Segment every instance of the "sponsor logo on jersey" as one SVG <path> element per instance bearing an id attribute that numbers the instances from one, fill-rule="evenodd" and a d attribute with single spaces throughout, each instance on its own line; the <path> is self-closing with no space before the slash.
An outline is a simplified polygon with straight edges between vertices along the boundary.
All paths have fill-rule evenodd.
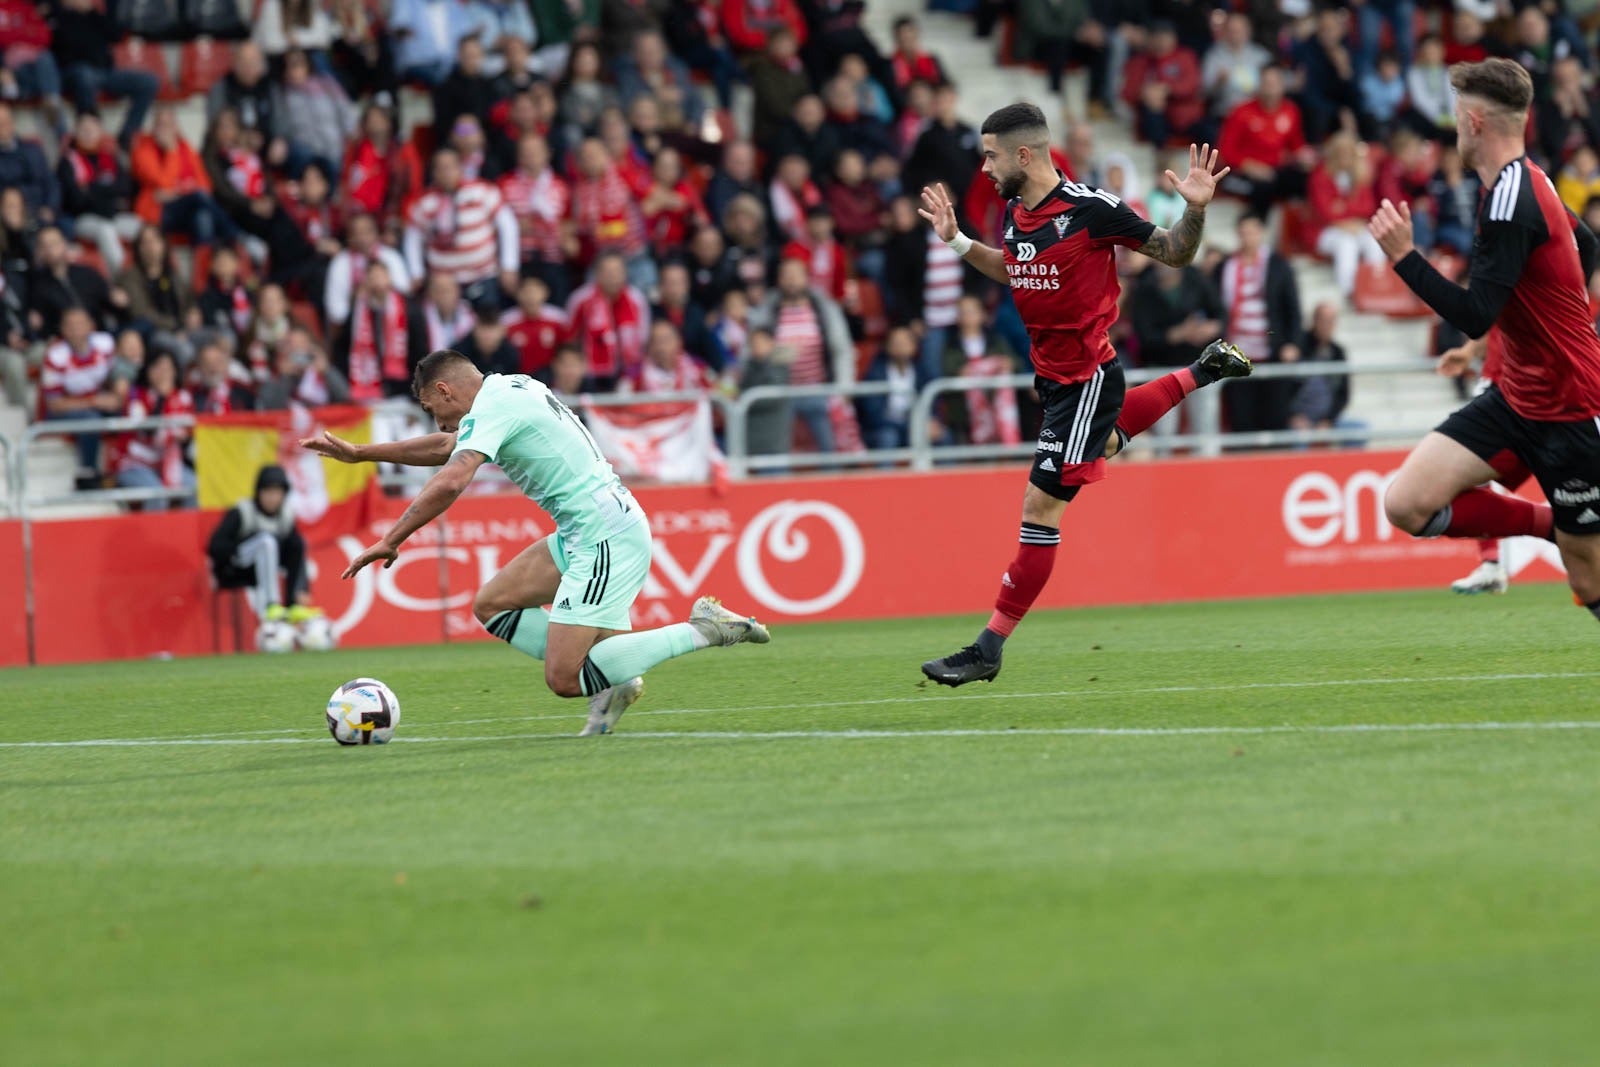
<path id="1" fill-rule="evenodd" d="M 1044 471 L 1053 472 L 1057 471 L 1057 466 L 1051 458 L 1047 457 L 1039 464 L 1039 470 Z"/>
<path id="2" fill-rule="evenodd" d="M 1583 512 L 1578 515 L 1576 521 L 1581 524 L 1588 524 L 1596 522 L 1600 522 L 1600 514 L 1597 514 L 1593 508 L 1585 508 Z"/>
<path id="3" fill-rule="evenodd" d="M 1553 503 L 1563 505 L 1573 505 L 1600 501 L 1600 487 L 1568 482 L 1564 486 L 1556 488 L 1551 494 Z"/>
<path id="4" fill-rule="evenodd" d="M 559 610 L 571 610 L 570 600 L 567 598 L 563 598 L 561 602 L 555 606 Z"/>
<path id="5" fill-rule="evenodd" d="M 1013 226 L 1008 225 L 1005 231 L 1004 239 L 1008 241 L 1013 240 L 1015 235 Z"/>
<path id="6" fill-rule="evenodd" d="M 1017 260 L 1022 263 L 1026 263 L 1031 261 L 1038 255 L 1038 250 L 1035 244 L 1028 242 L 1021 242 L 1016 245 L 1014 254 Z"/>
<path id="7" fill-rule="evenodd" d="M 1064 449 L 1064 443 L 1058 440 L 1054 441 L 1048 441 L 1040 440 L 1036 446 L 1036 452 L 1045 452 L 1062 453 Z"/>
<path id="8" fill-rule="evenodd" d="M 1042 428 L 1039 435 L 1040 439 L 1054 440 L 1057 436 L 1050 428 Z"/>

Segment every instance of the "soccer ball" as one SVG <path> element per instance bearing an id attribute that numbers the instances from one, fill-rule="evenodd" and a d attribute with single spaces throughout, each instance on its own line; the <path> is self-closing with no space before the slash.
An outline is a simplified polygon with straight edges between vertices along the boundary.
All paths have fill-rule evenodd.
<path id="1" fill-rule="evenodd" d="M 296 632 L 294 627 L 286 621 L 278 620 L 268 620 L 262 622 L 257 634 L 258 647 L 264 653 L 279 654 L 292 652 L 296 645 Z"/>
<path id="2" fill-rule="evenodd" d="M 342 745 L 386 744 L 392 737 L 401 717 L 400 703 L 394 693 L 383 682 L 370 678 L 360 678 L 345 683 L 335 690 L 328 702 L 326 713 L 327 725 L 334 739 Z"/>
<path id="3" fill-rule="evenodd" d="M 310 651 L 329 651 L 337 646 L 337 635 L 330 621 L 324 616 L 314 616 L 303 621 L 299 626 L 298 639 L 301 648 Z"/>

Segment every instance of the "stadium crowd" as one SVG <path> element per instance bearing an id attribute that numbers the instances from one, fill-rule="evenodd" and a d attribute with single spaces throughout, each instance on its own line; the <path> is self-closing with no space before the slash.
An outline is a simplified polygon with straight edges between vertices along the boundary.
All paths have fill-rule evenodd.
<path id="1" fill-rule="evenodd" d="M 965 268 L 915 214 L 920 186 L 942 180 L 960 203 L 966 232 L 995 241 L 1003 205 L 979 172 L 979 140 L 956 83 L 905 17 L 885 42 L 865 32 L 861 0 L 262 0 L 247 19 L 232 0 L 0 0 L 0 379 L 10 400 L 46 418 L 269 409 L 407 395 L 413 364 L 432 348 L 457 347 L 487 370 L 533 373 L 563 392 L 735 391 L 758 384 L 890 381 L 893 392 L 851 404 L 837 396 L 758 407 L 748 434 L 752 453 L 905 445 L 915 389 L 935 375 L 1027 369 L 1027 339 L 1006 291 Z M 970 12 L 980 36 L 1001 27 L 1003 59 L 1042 64 L 1057 86 L 1069 64 L 1088 68 L 1092 117 L 1118 116 L 1158 150 L 1210 139 L 1233 169 L 1225 190 L 1247 203 L 1234 251 L 1176 271 L 1126 256 L 1125 312 L 1113 338 L 1132 365 L 1179 366 L 1224 332 L 1257 361 L 1343 360 L 1332 303 L 1303 315 L 1295 272 L 1280 250 L 1328 257 L 1345 294 L 1380 253 L 1363 226 L 1380 197 L 1410 200 L 1425 248 L 1468 255 L 1478 182 L 1455 153 L 1446 65 L 1492 54 L 1514 56 L 1533 73 L 1538 96 L 1528 149 L 1555 177 L 1564 200 L 1600 230 L 1600 103 L 1593 86 L 1600 4 L 1463 0 L 1437 7 L 1387 0 L 1314 8 L 1306 0 L 1222 5 L 1163 0 L 937 0 Z M 1237 385 L 1227 393 L 1233 429 L 1333 425 L 1349 396 L 1343 375 Z M 1097 153 L 1089 123 L 1063 123 L 1058 164 L 1068 176 L 1112 191 L 1164 226 L 1182 210 L 1175 193 L 1118 152 Z M 80 439 L 81 484 L 180 485 L 191 479 L 181 430 L 137 435 L 100 454 L 97 437 Z M 1029 434 L 1029 394 L 972 390 L 941 406 L 935 440 L 1016 441 Z M 197 145 L 184 138 L 175 106 L 203 99 L 205 134 Z M 35 109 L 42 139 L 18 136 L 15 108 Z M 408 89 L 426 92 L 432 107 L 407 115 Z M 112 131 L 96 110 L 110 100 L 123 117 Z M 158 42 L 178 42 L 179 79 Z"/>

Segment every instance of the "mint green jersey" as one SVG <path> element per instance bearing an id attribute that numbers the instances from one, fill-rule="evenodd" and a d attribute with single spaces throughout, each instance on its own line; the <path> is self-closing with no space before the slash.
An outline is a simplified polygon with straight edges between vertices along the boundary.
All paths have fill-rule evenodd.
<path id="1" fill-rule="evenodd" d="M 616 532 L 642 520 L 644 515 L 576 415 L 543 384 L 525 375 L 487 375 L 468 413 L 461 419 L 454 451 L 470 450 L 483 454 L 555 521 L 562 543 L 568 553 L 596 544 Z"/>

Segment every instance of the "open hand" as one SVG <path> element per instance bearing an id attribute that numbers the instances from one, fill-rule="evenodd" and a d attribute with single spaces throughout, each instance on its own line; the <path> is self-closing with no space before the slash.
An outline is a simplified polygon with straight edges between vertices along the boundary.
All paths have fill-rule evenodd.
<path id="1" fill-rule="evenodd" d="M 958 225 L 954 208 L 948 192 L 942 182 L 923 188 L 921 196 L 922 205 L 918 210 L 919 215 L 931 224 L 936 235 L 942 240 L 948 242 L 954 239 L 958 231 Z"/>
<path id="2" fill-rule="evenodd" d="M 1403 201 L 1397 206 L 1386 197 L 1368 223 L 1368 231 L 1373 236 L 1392 263 L 1397 263 L 1415 249 L 1411 216 L 1408 204 Z"/>
<path id="3" fill-rule="evenodd" d="M 336 436 L 330 432 L 325 430 L 321 436 L 303 439 L 299 443 L 302 448 L 326 457 L 346 463 L 355 463 L 362 462 L 357 446 Z"/>
<path id="4" fill-rule="evenodd" d="M 368 548 L 352 561 L 342 574 L 342 579 L 350 579 L 367 566 L 383 559 L 385 568 L 392 566 L 398 556 L 398 549 L 390 546 L 385 541 L 379 541 Z"/>
<path id="5" fill-rule="evenodd" d="M 1165 171 L 1166 177 L 1186 202 L 1197 207 L 1204 207 L 1213 199 L 1219 182 L 1231 171 L 1230 167 L 1223 167 L 1219 172 L 1215 169 L 1219 160 L 1219 153 L 1208 144 L 1198 146 L 1190 144 L 1190 165 L 1187 175 L 1180 180 L 1177 174 L 1170 170 Z"/>

